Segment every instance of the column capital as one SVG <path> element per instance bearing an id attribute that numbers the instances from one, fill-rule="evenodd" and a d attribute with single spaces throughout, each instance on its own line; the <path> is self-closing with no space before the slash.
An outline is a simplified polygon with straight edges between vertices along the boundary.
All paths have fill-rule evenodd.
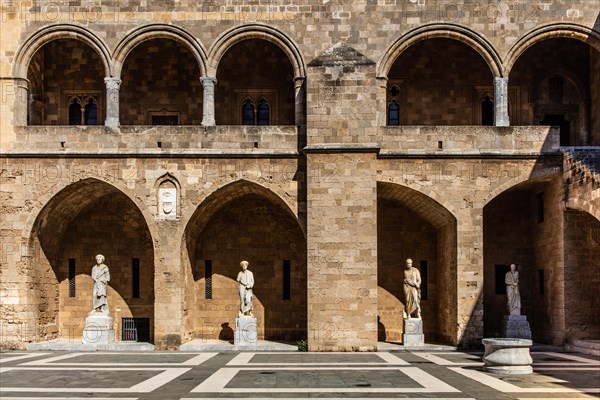
<path id="1" fill-rule="evenodd" d="M 110 77 L 105 77 L 104 80 L 107 89 L 118 90 L 120 89 L 120 84 L 121 86 L 122 81 L 120 78 Z"/>
<path id="2" fill-rule="evenodd" d="M 206 87 L 208 85 L 216 86 L 217 84 L 217 78 L 215 77 L 204 76 L 199 78 L 201 82 L 202 85 Z"/>
<path id="3" fill-rule="evenodd" d="M 301 76 L 299 76 L 293 78 L 294 84 L 295 89 L 299 89 L 304 83 L 306 78 Z"/>

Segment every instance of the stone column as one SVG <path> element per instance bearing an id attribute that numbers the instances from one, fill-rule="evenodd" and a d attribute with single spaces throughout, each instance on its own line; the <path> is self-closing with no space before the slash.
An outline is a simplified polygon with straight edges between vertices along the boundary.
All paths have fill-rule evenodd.
<path id="1" fill-rule="evenodd" d="M 215 87 L 217 83 L 217 79 L 213 77 L 201 77 L 200 80 L 202 84 L 204 89 L 203 94 L 203 115 L 202 126 L 216 126 L 215 117 Z"/>
<path id="2" fill-rule="evenodd" d="M 6 78 L 0 78 L 1 92 L 2 96 L 1 97 L 0 107 L 3 116 L 9 116 L 12 112 L 14 126 L 27 126 L 28 104 L 29 104 L 28 81 L 23 78 Z M 7 123 L 11 119 L 2 119 Z"/>
<path id="3" fill-rule="evenodd" d="M 295 102 L 295 125 L 306 125 L 306 120 L 305 97 L 306 91 L 304 83 L 306 79 L 303 77 L 294 77 Z"/>
<path id="4" fill-rule="evenodd" d="M 469 203 L 467 207 L 456 212 L 457 224 L 457 248 L 458 252 L 457 275 L 457 296 L 456 300 L 457 312 L 455 345 L 461 344 L 467 346 L 477 345 L 483 337 L 483 278 L 484 274 L 483 263 L 483 207 Z"/>
<path id="5" fill-rule="evenodd" d="M 377 96 L 378 100 L 377 105 L 377 126 L 385 126 L 388 124 L 387 107 L 388 107 L 387 102 L 388 78 L 385 76 L 377 76 L 377 85 L 378 89 Z"/>
<path id="6" fill-rule="evenodd" d="M 510 126 L 508 111 L 508 77 L 494 77 L 494 101 L 495 113 L 494 111 L 495 126 Z"/>
<path id="7" fill-rule="evenodd" d="M 377 227 L 374 221 L 377 211 L 376 149 L 362 149 L 341 145 L 334 149 L 327 144 L 306 148 L 308 168 L 308 207 L 307 230 L 308 260 L 307 269 L 309 285 L 307 289 L 308 309 L 308 335 L 309 351 L 377 351 Z"/>
<path id="8" fill-rule="evenodd" d="M 111 127 L 117 127 L 120 125 L 119 116 L 120 111 L 119 102 L 119 92 L 121 83 L 121 79 L 112 77 L 107 77 L 104 79 L 106 87 L 106 116 L 105 125 Z"/>

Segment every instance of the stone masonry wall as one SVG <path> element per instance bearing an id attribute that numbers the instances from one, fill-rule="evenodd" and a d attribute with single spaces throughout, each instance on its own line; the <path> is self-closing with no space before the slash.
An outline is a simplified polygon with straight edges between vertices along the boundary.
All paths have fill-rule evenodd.
<path id="1" fill-rule="evenodd" d="M 94 95 L 98 102 L 98 125 L 104 124 L 104 115 L 105 91 L 104 80 L 105 74 L 104 69 L 97 54 L 88 46 L 79 41 L 70 39 L 63 39 L 48 43 L 37 52 L 34 58 L 34 64 L 39 63 L 40 67 L 30 71 L 29 79 L 37 83 L 36 75 L 41 76 L 43 87 L 36 85 L 31 88 L 30 94 L 40 100 L 43 111 L 41 121 L 37 121 L 39 125 L 68 125 L 68 100 L 71 95 Z"/>
<path id="2" fill-rule="evenodd" d="M 294 125 L 294 90 L 293 71 L 289 60 L 280 48 L 266 40 L 245 40 L 231 47 L 221 59 L 217 73 L 217 84 L 215 90 L 215 101 L 216 123 L 224 125 L 241 125 L 241 108 L 244 98 L 252 98 L 256 107 L 263 96 L 270 102 L 271 120 L 271 125 Z"/>
<path id="3" fill-rule="evenodd" d="M 565 299 L 564 284 L 564 236 L 566 232 L 564 228 L 563 205 L 564 194 L 561 177 L 554 177 L 539 193 L 543 193 L 544 199 L 544 222 L 533 226 L 532 237 L 534 241 L 534 252 L 537 263 L 536 268 L 544 270 L 545 287 L 543 299 L 536 298 L 531 319 L 532 328 L 537 334 L 536 338 L 545 343 L 560 345 L 564 342 L 565 314 L 564 304 Z"/>
<path id="4" fill-rule="evenodd" d="M 125 60 L 121 77 L 122 82 L 120 90 L 120 122 L 124 125 L 151 125 L 151 113 L 163 114 L 168 113 L 177 115 L 179 119 L 179 125 L 200 125 L 202 121 L 202 112 L 203 90 L 200 80 L 200 72 L 197 62 L 189 51 L 179 44 L 171 40 L 155 40 L 143 43 L 134 48 Z"/>
<path id="5" fill-rule="evenodd" d="M 95 263 L 94 256 L 99 253 L 104 255 L 111 275 L 110 287 L 108 295 L 110 312 L 115 320 L 115 336 L 118 341 L 121 337 L 121 317 L 149 318 L 151 330 L 154 325 L 154 263 L 152 241 L 144 220 L 139 211 L 123 194 L 106 196 L 93 203 L 73 219 L 63 240 L 61 258 L 55 271 L 58 282 L 59 322 L 61 327 L 69 327 L 68 333 L 76 338 L 81 336 L 86 315 L 92 310 L 92 288 L 91 269 Z M 74 258 L 76 264 L 75 297 L 69 297 L 68 258 Z M 139 258 L 139 297 L 133 298 L 133 275 L 132 258 Z"/>
<path id="6" fill-rule="evenodd" d="M 578 339 L 595 339 L 600 337 L 600 322 L 598 318 L 600 311 L 600 293 L 597 289 L 600 285 L 600 268 L 597 263 L 600 258 L 600 221 L 588 214 L 580 211 L 565 211 L 565 229 L 567 233 L 565 237 L 565 275 L 564 279 L 565 301 L 565 321 L 566 339 L 571 342 Z"/>
<path id="7" fill-rule="evenodd" d="M 195 306 L 189 311 L 195 338 L 233 340 L 233 331 L 239 308 L 238 284 L 236 278 L 240 268 L 239 263 L 243 260 L 248 260 L 255 279 L 254 294 L 254 315 L 257 319 L 257 331 L 260 339 L 298 340 L 307 338 L 306 327 L 307 322 L 306 305 L 306 248 L 304 236 L 297 222 L 284 210 L 269 201 L 251 193 L 232 200 L 222 199 L 223 205 L 208 221 L 197 239 L 195 263 L 193 271 Z M 283 260 L 290 260 L 290 299 L 283 299 Z M 207 283 L 205 265 L 206 259 L 212 262 L 211 299 L 206 299 Z"/>
<path id="8" fill-rule="evenodd" d="M 527 315 L 530 320 L 535 317 L 531 307 L 531 297 L 535 291 L 531 285 L 531 278 L 536 276 L 538 266 L 535 262 L 531 240 L 531 229 L 536 215 L 532 206 L 532 194 L 527 189 L 511 191 L 502 194 L 489 203 L 484 209 L 484 337 L 502 337 L 502 321 L 504 316 L 508 315 L 506 294 L 499 294 L 495 292 L 496 278 L 495 270 L 497 265 L 508 265 L 515 263 L 518 267 L 521 293 L 522 314 Z M 504 288 L 504 274 L 498 277 L 501 281 L 500 285 Z M 534 337 L 536 333 L 534 328 Z"/>
<path id="9" fill-rule="evenodd" d="M 438 278 L 437 253 L 438 246 L 436 229 L 430 223 L 416 216 L 410 210 L 398 205 L 391 201 L 379 199 L 378 203 L 377 216 L 378 242 L 378 333 L 379 341 L 401 342 L 403 331 L 403 318 L 404 298 L 403 285 L 405 262 L 407 258 L 411 258 L 415 267 L 420 269 L 421 261 L 427 261 L 428 279 L 423 279 L 421 286 L 423 293 L 427 285 L 427 299 L 423 299 L 421 303 L 424 333 L 428 342 L 438 340 L 438 307 L 440 300 L 436 291 Z"/>
<path id="10" fill-rule="evenodd" d="M 400 91 L 406 91 L 400 97 L 405 101 L 400 103 L 400 125 L 422 125 L 424 120 L 428 125 L 479 125 L 479 116 L 475 113 L 480 113 L 479 96 L 476 88 L 481 87 L 493 94 L 491 71 L 480 55 L 463 43 L 449 39 L 435 39 L 415 44 L 401 54 L 388 74 L 388 88 L 396 82 L 400 83 Z"/>
<path id="11" fill-rule="evenodd" d="M 308 186 L 308 219 L 307 223 L 308 241 L 308 342 L 310 351 L 334 351 L 341 350 L 370 351 L 375 350 L 377 339 L 377 234 L 376 226 L 377 206 L 375 171 L 375 155 L 368 153 L 350 154 L 308 154 L 308 170 L 312 179 Z"/>

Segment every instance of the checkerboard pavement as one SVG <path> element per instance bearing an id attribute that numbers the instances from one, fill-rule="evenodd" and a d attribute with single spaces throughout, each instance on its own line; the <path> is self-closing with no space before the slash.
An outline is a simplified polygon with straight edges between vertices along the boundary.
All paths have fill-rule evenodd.
<path id="1" fill-rule="evenodd" d="M 87 398 L 104 399 L 284 398 L 289 399 L 367 398 L 372 399 L 394 398 L 477 399 L 553 399 L 600 398 L 600 357 L 572 353 L 552 352 L 532 352 L 534 374 L 505 376 L 482 371 L 481 353 L 451 351 L 431 352 L 390 351 L 373 353 L 225 352 L 4 352 L 0 353 L 0 398 L 7 400 Z"/>

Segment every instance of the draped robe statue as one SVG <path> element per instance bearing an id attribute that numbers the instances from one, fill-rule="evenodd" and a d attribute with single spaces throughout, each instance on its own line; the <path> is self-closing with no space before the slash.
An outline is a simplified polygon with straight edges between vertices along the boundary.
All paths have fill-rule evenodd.
<path id="1" fill-rule="evenodd" d="M 93 287 L 93 308 L 92 312 L 100 312 L 108 314 L 108 304 L 107 299 L 108 283 L 110 280 L 110 275 L 108 267 L 104 264 L 105 258 L 101 253 L 95 256 L 96 264 L 92 269 L 91 276 L 94 282 Z"/>
<path id="2" fill-rule="evenodd" d="M 405 319 L 410 318 L 416 313 L 416 318 L 421 318 L 420 298 L 421 296 L 420 290 L 421 280 L 420 271 L 416 268 L 412 267 L 412 259 L 406 259 L 406 268 L 404 271 L 404 286 L 403 284 L 405 299 L 404 310 L 403 315 Z"/>
<path id="3" fill-rule="evenodd" d="M 506 273 L 505 277 L 505 281 L 507 294 L 507 303 L 508 307 L 509 315 L 521 315 L 521 302 L 519 290 L 519 273 L 516 269 L 516 265 L 511 263 L 510 267 L 510 271 Z"/>
<path id="4" fill-rule="evenodd" d="M 254 280 L 253 273 L 247 269 L 249 264 L 247 261 L 242 261 L 240 264 L 242 270 L 238 273 L 237 280 L 239 283 L 239 290 L 240 302 L 239 317 L 247 315 L 253 316 L 253 294 L 252 289 L 254 285 Z"/>

